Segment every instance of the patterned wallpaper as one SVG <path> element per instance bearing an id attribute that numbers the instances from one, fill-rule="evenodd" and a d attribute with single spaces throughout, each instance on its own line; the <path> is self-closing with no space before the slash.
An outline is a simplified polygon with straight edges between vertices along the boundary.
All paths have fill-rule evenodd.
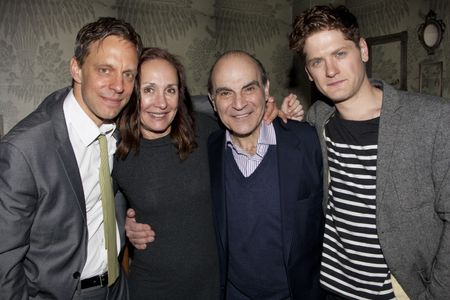
<path id="1" fill-rule="evenodd" d="M 443 90 L 441 96 L 450 99 L 450 59 L 450 4 L 448 0 L 327 0 L 295 0 L 293 6 L 293 13 L 294 17 L 305 9 L 315 5 L 325 5 L 330 3 L 334 5 L 344 4 L 357 16 L 363 37 L 378 37 L 406 31 L 408 35 L 407 48 L 407 90 L 419 91 L 419 66 L 424 63 L 442 62 L 443 68 L 442 84 Z M 437 19 L 442 19 L 447 28 L 443 35 L 442 43 L 433 55 L 429 55 L 419 42 L 417 31 L 420 25 L 425 21 L 425 17 L 430 9 L 434 10 L 437 14 Z M 389 75 L 394 74 L 399 66 L 398 60 L 392 60 L 391 49 L 386 51 L 377 47 L 369 55 L 373 60 L 376 56 L 377 62 L 375 73 L 384 74 L 388 81 L 396 82 L 398 78 Z M 306 108 L 310 105 L 311 86 L 305 74 L 302 62 L 299 58 L 294 58 L 294 66 L 295 82 L 298 89 L 297 93 L 305 98 L 303 103 Z"/>
<path id="2" fill-rule="evenodd" d="M 420 64 L 427 63 L 442 62 L 443 67 L 442 84 L 442 96 L 446 98 L 450 99 L 450 87 L 448 83 L 450 79 L 450 12 L 450 5 L 448 0 L 368 0 L 364 1 L 354 0 L 347 0 L 346 4 L 355 14 L 358 18 L 362 32 L 365 37 L 375 37 L 404 31 L 408 32 L 407 53 L 407 89 L 413 91 L 419 91 L 419 78 Z M 425 21 L 425 17 L 431 8 L 437 15 L 437 19 L 441 19 L 445 23 L 447 27 L 443 35 L 443 39 L 441 44 L 434 54 L 428 55 L 426 50 L 419 42 L 417 31 L 420 25 Z M 381 71 L 388 74 L 393 64 L 389 60 L 389 53 L 373 53 L 382 61 L 378 64 L 388 66 Z M 384 61 L 383 56 L 387 58 Z"/>
<path id="3" fill-rule="evenodd" d="M 94 17 L 94 8 L 90 0 L 79 0 L 75 2 L 54 1 L 48 0 L 41 1 L 27 0 L 6 0 L 0 2 L 0 113 L 3 117 L 5 132 L 9 129 L 21 118 L 34 108 L 41 101 L 43 96 L 55 89 L 66 85 L 70 83 L 68 64 L 69 53 L 73 47 L 73 41 L 68 45 L 67 40 L 72 38 L 74 30 Z"/>
<path id="4" fill-rule="evenodd" d="M 179 56 L 187 69 L 189 86 L 192 94 L 205 94 L 207 77 L 211 65 L 218 53 L 231 49 L 244 49 L 257 56 L 266 67 L 271 79 L 271 92 L 279 100 L 291 90 L 303 97 L 304 106 L 308 107 L 309 86 L 304 78 L 297 80 L 304 74 L 303 67 L 298 64 L 293 69 L 293 54 L 287 48 L 287 36 L 291 29 L 292 14 L 316 4 L 345 4 L 358 16 L 364 37 L 375 37 L 407 30 L 408 34 L 407 62 L 408 74 L 408 90 L 419 91 L 419 64 L 426 62 L 443 62 L 443 96 L 450 99 L 450 87 L 447 83 L 450 78 L 450 5 L 447 0 L 287 0 L 39 0 L 1 0 L 0 8 L 0 114 L 5 132 L 36 107 L 47 94 L 70 83 L 69 60 L 72 55 L 75 36 L 81 26 L 102 16 L 114 16 L 126 19 L 136 27 L 146 45 L 166 48 Z M 424 22 L 425 16 L 432 8 L 447 26 L 441 46 L 431 55 L 421 46 L 417 37 L 418 26 Z M 384 57 L 382 52 L 376 57 Z M 382 64 L 391 65 L 383 60 Z"/>
<path id="5" fill-rule="evenodd" d="M 189 86 L 192 94 L 205 94 L 207 77 L 211 65 L 218 53 L 231 49 L 244 49 L 256 55 L 266 67 L 271 79 L 272 93 L 279 99 L 288 92 L 288 74 L 293 57 L 287 47 L 287 36 L 289 32 L 292 15 L 293 0 L 39 0 L 1 0 L 0 5 L 0 112 L 3 118 L 5 132 L 12 128 L 16 123 L 30 112 L 50 93 L 55 90 L 70 84 L 69 61 L 73 53 L 73 47 L 76 34 L 81 26 L 102 16 L 113 16 L 122 18 L 130 22 L 142 36 L 145 45 L 165 48 L 179 56 L 187 69 Z"/>

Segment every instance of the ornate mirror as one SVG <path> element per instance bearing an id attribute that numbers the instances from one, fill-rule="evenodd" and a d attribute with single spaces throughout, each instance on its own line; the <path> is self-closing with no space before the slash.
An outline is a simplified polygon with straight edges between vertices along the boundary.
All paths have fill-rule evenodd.
<path id="1" fill-rule="evenodd" d="M 425 22 L 420 25 L 418 29 L 418 36 L 421 43 L 427 51 L 429 55 L 434 54 L 434 50 L 439 46 L 441 42 L 443 37 L 443 33 L 445 30 L 445 25 L 442 20 L 437 20 L 436 13 L 432 10 L 430 10 L 425 18 Z"/>

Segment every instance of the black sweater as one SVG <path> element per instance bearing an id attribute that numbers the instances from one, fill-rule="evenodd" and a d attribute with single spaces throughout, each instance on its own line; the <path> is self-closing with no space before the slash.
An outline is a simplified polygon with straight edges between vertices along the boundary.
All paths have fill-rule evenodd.
<path id="1" fill-rule="evenodd" d="M 128 200 L 131 207 L 136 210 L 137 222 L 149 224 L 156 233 L 155 241 L 144 250 L 135 250 L 133 261 L 131 265 L 129 282 L 131 299 L 217 299 L 219 295 L 219 276 L 217 252 L 212 217 L 207 150 L 207 136 L 217 128 L 217 123 L 205 116 L 199 114 L 196 119 L 198 135 L 197 139 L 198 147 L 184 161 L 180 161 L 169 135 L 155 140 L 141 140 L 139 154 L 130 153 L 126 159 L 115 161 L 113 175 L 121 190 Z"/>

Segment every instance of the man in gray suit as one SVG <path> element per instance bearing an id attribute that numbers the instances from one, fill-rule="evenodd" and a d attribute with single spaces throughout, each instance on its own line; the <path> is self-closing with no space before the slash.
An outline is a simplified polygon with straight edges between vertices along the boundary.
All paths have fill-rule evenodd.
<path id="1" fill-rule="evenodd" d="M 110 180 L 107 167 L 112 168 L 112 158 L 116 145 L 114 118 L 128 102 L 132 92 L 142 43 L 140 37 L 129 24 L 114 18 L 101 18 L 97 21 L 86 25 L 79 32 L 76 39 L 75 54 L 70 63 L 72 86 L 55 92 L 46 98 L 38 108 L 13 128 L 0 142 L 0 237 L 0 299 L 127 299 L 128 293 L 125 279 L 121 272 L 117 273 L 118 262 L 116 253 L 124 242 L 123 227 L 125 208 L 124 204 L 116 204 L 117 226 L 114 217 L 113 200 L 111 196 L 110 214 L 104 214 L 102 207 L 104 185 L 99 183 L 100 156 L 105 157 L 102 161 L 106 175 L 106 180 Z M 109 221 L 107 215 L 111 215 L 111 236 L 116 240 L 106 251 L 104 224 Z M 108 257 L 109 249 L 113 249 L 115 255 Z"/>
<path id="2" fill-rule="evenodd" d="M 343 7 L 316 6 L 306 11 L 295 19 L 290 37 L 290 47 L 305 58 L 305 69 L 310 80 L 314 82 L 319 91 L 331 100 L 333 106 L 319 100 L 308 111 L 307 120 L 315 125 L 321 139 L 325 167 L 324 206 L 326 210 L 326 223 L 321 272 L 321 285 L 330 292 L 329 299 L 449 299 L 450 289 L 450 102 L 440 98 L 409 92 L 399 91 L 382 81 L 368 79 L 365 69 L 369 56 L 367 43 L 360 35 L 356 17 Z"/>

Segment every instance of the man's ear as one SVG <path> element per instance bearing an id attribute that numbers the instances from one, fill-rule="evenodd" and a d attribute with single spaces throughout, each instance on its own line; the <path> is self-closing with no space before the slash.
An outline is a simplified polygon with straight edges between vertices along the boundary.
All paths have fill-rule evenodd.
<path id="1" fill-rule="evenodd" d="M 363 62 L 367 62 L 369 59 L 369 54 L 368 47 L 367 43 L 364 38 L 360 38 L 359 45 L 359 46 L 361 53 L 361 58 Z"/>
<path id="2" fill-rule="evenodd" d="M 70 69 L 71 75 L 74 81 L 75 82 L 79 84 L 80 84 L 82 80 L 81 69 L 75 57 L 72 57 L 70 61 Z"/>
<path id="3" fill-rule="evenodd" d="M 215 102 L 211 94 L 209 93 L 208 92 L 208 97 L 211 104 L 215 112 L 216 111 L 217 113 L 216 105 L 215 107 Z"/>
<path id="4" fill-rule="evenodd" d="M 304 68 L 309 80 L 312 82 L 314 81 L 308 70 L 306 66 Z"/>
<path id="5" fill-rule="evenodd" d="M 268 79 L 264 87 L 264 90 L 266 98 L 265 100 L 267 101 L 270 95 L 270 82 Z"/>

